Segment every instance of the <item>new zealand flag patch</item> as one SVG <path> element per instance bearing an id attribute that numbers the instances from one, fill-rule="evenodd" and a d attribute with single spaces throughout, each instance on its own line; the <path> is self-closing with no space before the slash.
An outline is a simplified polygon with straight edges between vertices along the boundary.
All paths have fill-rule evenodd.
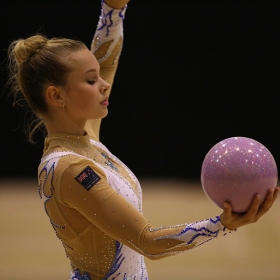
<path id="1" fill-rule="evenodd" d="M 75 179 L 88 191 L 100 180 L 102 179 L 95 173 L 91 167 L 87 166 Z"/>

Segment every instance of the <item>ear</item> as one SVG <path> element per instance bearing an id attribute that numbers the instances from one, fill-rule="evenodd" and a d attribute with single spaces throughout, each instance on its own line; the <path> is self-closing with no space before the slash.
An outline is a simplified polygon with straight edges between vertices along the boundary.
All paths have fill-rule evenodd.
<path id="1" fill-rule="evenodd" d="M 64 93 L 61 88 L 54 86 L 48 86 L 46 90 L 46 101 L 51 105 L 59 107 L 64 107 L 65 104 L 63 96 L 64 96 Z"/>

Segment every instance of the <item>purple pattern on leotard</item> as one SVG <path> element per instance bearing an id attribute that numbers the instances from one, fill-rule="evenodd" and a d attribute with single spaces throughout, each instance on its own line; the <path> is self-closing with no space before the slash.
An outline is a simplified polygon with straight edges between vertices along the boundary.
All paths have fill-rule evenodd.
<path id="1" fill-rule="evenodd" d="M 39 188 L 38 190 L 40 198 L 44 197 L 43 196 L 43 195 L 48 199 L 50 199 L 52 197 L 52 193 L 54 189 L 53 185 L 53 181 L 55 166 L 55 162 L 49 167 L 51 168 L 47 168 L 49 161 L 48 161 L 42 169 L 38 177 L 39 179 Z M 50 188 L 51 195 L 49 195 L 49 196 L 45 194 L 44 189 L 45 184 L 51 172 L 52 176 L 51 181 L 51 190 Z M 44 174 L 44 180 L 41 180 L 41 179 Z"/>
<path id="2" fill-rule="evenodd" d="M 119 14 L 118 14 L 121 19 L 124 20 L 125 16 L 124 15 L 125 9 L 126 11 L 127 6 L 126 6 L 120 10 Z"/>
<path id="3" fill-rule="evenodd" d="M 109 35 L 109 28 L 113 25 L 112 16 L 113 10 L 112 10 L 106 14 L 102 9 L 102 14 L 100 18 L 101 22 L 102 20 L 102 25 L 96 30 L 99 31 L 105 28 L 105 26 L 107 30 L 106 37 Z M 110 22 L 111 23 L 107 25 L 107 18 Z"/>
<path id="4" fill-rule="evenodd" d="M 115 9 L 110 10 L 108 13 L 105 13 L 104 9 L 102 9 L 101 12 L 100 21 L 102 22 L 101 26 L 96 30 L 99 31 L 105 28 L 106 28 L 106 36 L 107 38 L 110 32 L 110 27 L 112 27 L 114 23 L 112 17 L 112 15 Z M 122 8 L 118 14 L 119 18 L 122 20 L 124 20 L 124 13 L 127 7 L 128 6 L 126 6 Z M 104 2 L 105 1 L 102 1 L 102 6 Z M 107 21 L 109 22 L 107 25 Z"/>
<path id="5" fill-rule="evenodd" d="M 125 258 L 121 252 L 122 248 L 123 248 L 123 244 L 119 243 L 121 242 L 116 241 L 116 248 L 115 257 L 110 269 L 103 279 L 104 280 L 106 280 L 115 273 L 117 272 Z M 113 280 L 117 278 L 120 273 L 118 273 L 110 280 Z"/>
<path id="6" fill-rule="evenodd" d="M 46 162 L 46 163 L 42 169 L 38 177 L 39 179 L 39 190 L 38 190 L 41 200 L 43 197 L 43 195 L 46 199 L 44 205 L 45 211 L 48 216 L 53 227 L 56 232 L 56 228 L 65 229 L 65 226 L 63 226 L 59 225 L 52 220 L 46 208 L 46 203 L 52 198 L 54 189 L 53 182 L 55 167 L 56 162 L 54 161 L 51 163 L 50 160 Z M 51 173 L 51 181 L 50 185 L 51 185 L 50 191 L 50 195 L 47 195 L 45 192 L 45 185 L 47 180 L 50 175 Z M 50 163 L 52 164 L 48 167 L 49 163 Z M 42 181 L 42 177 L 44 176 L 44 178 Z M 64 244 L 63 240 L 62 243 Z"/>
<path id="7" fill-rule="evenodd" d="M 86 272 L 82 274 L 80 272 L 77 268 L 76 270 L 72 272 L 71 279 L 72 280 L 91 280 L 91 279 L 88 273 Z"/>
<path id="8" fill-rule="evenodd" d="M 185 233 L 189 231 L 197 232 L 188 242 L 188 244 L 190 244 L 194 242 L 194 240 L 201 236 L 208 236 L 213 238 L 218 236 L 220 229 L 216 230 L 217 231 L 212 231 L 208 228 L 205 227 L 197 228 L 191 226 L 197 223 L 194 223 L 189 225 L 178 234 L 177 236 L 180 236 Z M 218 215 L 215 220 L 213 219 L 209 219 L 210 222 L 214 224 L 218 223 L 220 221 L 220 217 Z M 208 240 L 204 242 L 208 242 L 210 240 Z M 202 245 L 204 243 L 203 241 Z"/>

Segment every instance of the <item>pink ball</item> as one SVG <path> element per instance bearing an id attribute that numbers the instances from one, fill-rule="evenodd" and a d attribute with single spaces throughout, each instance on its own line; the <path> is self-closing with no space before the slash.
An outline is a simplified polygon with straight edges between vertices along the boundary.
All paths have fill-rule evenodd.
<path id="1" fill-rule="evenodd" d="M 268 191 L 273 189 L 277 186 L 278 175 L 277 166 L 274 158 L 267 148 L 260 143 L 252 139 L 244 137 L 233 137 L 224 140 L 213 146 L 207 154 L 203 162 L 201 172 L 201 183 L 205 193 L 210 200 L 219 207 L 222 208 L 225 201 L 229 202 L 232 206 L 233 212 L 240 213 L 246 212 L 249 208 L 255 195 L 260 194 L 261 199 L 260 203 L 263 202 Z"/>

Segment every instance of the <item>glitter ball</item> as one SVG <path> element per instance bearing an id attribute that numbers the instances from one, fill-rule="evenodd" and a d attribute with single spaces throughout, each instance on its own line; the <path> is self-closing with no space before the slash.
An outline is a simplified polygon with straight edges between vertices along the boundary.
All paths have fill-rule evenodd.
<path id="1" fill-rule="evenodd" d="M 223 208 L 223 204 L 226 200 L 231 204 L 233 211 L 239 213 L 246 212 L 250 207 L 253 197 L 258 193 L 261 197 L 261 204 L 264 200 L 268 190 L 272 190 L 277 186 L 278 174 L 276 163 L 272 155 L 267 148 L 255 140 L 244 137 L 233 137 L 224 140 L 213 146 L 207 154 L 203 162 L 201 172 L 201 182 L 204 190 L 209 199 L 218 206 Z"/>

